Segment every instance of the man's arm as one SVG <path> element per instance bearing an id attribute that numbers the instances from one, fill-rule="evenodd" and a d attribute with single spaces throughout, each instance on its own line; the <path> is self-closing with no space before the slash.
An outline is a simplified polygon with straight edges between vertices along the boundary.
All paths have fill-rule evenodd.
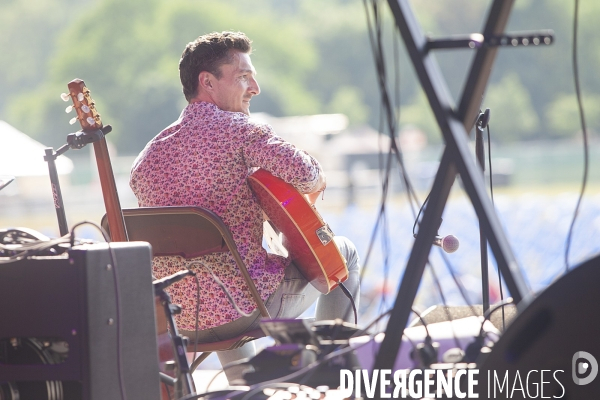
<path id="1" fill-rule="evenodd" d="M 325 175 L 318 161 L 307 153 L 273 133 L 271 126 L 266 125 L 260 125 L 250 133 L 243 149 L 246 162 L 249 167 L 261 167 L 290 184 L 304 194 L 316 194 L 311 197 L 318 197 L 318 193 L 325 188 Z"/>

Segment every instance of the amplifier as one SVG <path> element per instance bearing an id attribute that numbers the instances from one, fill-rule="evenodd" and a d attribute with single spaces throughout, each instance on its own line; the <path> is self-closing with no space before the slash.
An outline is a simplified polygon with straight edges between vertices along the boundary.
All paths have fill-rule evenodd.
<path id="1" fill-rule="evenodd" d="M 0 264 L 0 399 L 30 399 L 83 400 L 122 399 L 124 394 L 129 399 L 160 399 L 158 361 L 151 267 L 151 248 L 147 242 L 96 244 L 76 246 L 62 254 L 54 256 L 34 257 L 10 263 Z"/>

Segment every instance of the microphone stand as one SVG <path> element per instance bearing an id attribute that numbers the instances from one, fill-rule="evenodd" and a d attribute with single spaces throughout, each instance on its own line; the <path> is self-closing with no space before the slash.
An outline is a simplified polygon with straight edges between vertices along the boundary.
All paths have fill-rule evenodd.
<path id="1" fill-rule="evenodd" d="M 487 237 L 486 237 L 480 220 L 479 224 L 480 236 L 481 270 L 482 282 L 482 300 L 483 312 L 484 314 L 490 309 L 489 290 L 488 261 Z M 475 145 L 476 158 L 481 169 L 483 176 L 485 171 L 485 160 L 483 138 L 483 133 L 489 122 L 490 118 L 490 108 L 479 114 L 476 124 Z"/>
<path id="2" fill-rule="evenodd" d="M 49 174 L 55 209 L 57 214 L 60 236 L 63 236 L 69 233 L 62 194 L 55 161 L 61 155 L 70 149 L 81 149 L 86 145 L 101 139 L 113 129 L 109 124 L 100 129 L 93 131 L 80 131 L 73 133 L 67 135 L 67 143 L 62 146 L 55 152 L 53 148 L 49 147 L 45 149 L 45 154 L 44 159 L 48 164 Z"/>
<path id="3" fill-rule="evenodd" d="M 195 387 L 190 367 L 186 357 L 186 340 L 179 333 L 173 314 L 181 311 L 180 307 L 171 303 L 170 297 L 164 289 L 171 284 L 193 273 L 187 270 L 153 282 L 155 296 L 158 296 L 163 307 L 169 329 L 174 355 L 175 378 L 161 372 L 159 373 L 160 381 L 175 388 L 175 395 L 177 399 L 187 395 L 195 393 Z"/>

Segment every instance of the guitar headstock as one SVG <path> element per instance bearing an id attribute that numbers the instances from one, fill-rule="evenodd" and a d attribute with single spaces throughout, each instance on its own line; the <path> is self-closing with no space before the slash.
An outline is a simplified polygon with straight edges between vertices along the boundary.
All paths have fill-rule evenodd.
<path id="1" fill-rule="evenodd" d="M 75 109 L 78 116 L 70 120 L 70 124 L 74 124 L 78 119 L 80 123 L 82 130 L 97 130 L 102 128 L 102 122 L 100 116 L 97 111 L 93 100 L 90 95 L 90 91 L 85 85 L 84 81 L 80 79 L 75 79 L 68 83 L 69 93 L 62 93 L 61 98 L 65 101 L 72 100 L 73 105 L 66 108 L 67 113 Z"/>

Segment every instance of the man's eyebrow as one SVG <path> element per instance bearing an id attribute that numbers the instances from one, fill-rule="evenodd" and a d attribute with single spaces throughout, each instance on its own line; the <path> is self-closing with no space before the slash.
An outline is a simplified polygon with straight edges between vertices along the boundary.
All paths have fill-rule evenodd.
<path id="1" fill-rule="evenodd" d="M 253 75 L 257 75 L 257 73 L 255 69 L 253 68 L 251 69 L 242 69 L 238 72 L 241 73 L 252 73 Z"/>

